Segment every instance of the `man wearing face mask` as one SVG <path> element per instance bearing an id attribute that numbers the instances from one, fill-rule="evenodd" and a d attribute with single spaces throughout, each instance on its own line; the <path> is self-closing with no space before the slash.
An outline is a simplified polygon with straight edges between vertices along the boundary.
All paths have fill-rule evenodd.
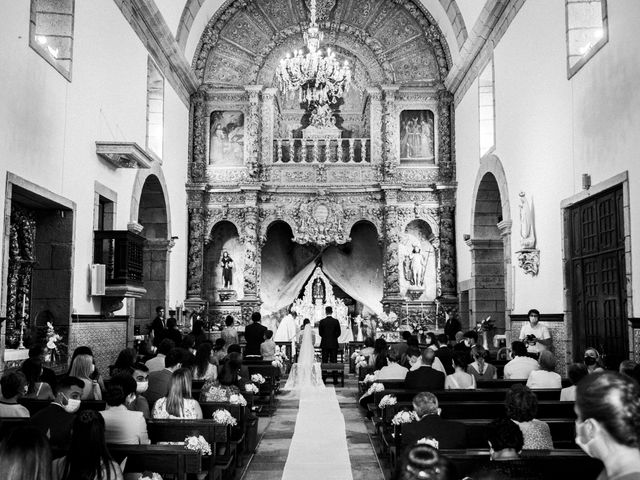
<path id="1" fill-rule="evenodd" d="M 640 480 L 640 388 L 635 381 L 619 373 L 610 371 L 602 371 L 587 376 L 579 382 L 576 392 L 576 401 L 574 409 L 577 416 L 575 442 L 586 454 L 603 462 L 604 468 L 596 480 Z"/>
<path id="2" fill-rule="evenodd" d="M 592 348 L 588 348 L 585 352 L 584 357 L 584 363 L 587 368 L 588 373 L 592 373 L 604 370 L 601 358 L 599 353 L 596 349 Z"/>
<path id="3" fill-rule="evenodd" d="M 51 446 L 66 451 L 70 445 L 71 439 L 71 430 L 75 415 L 80 406 L 80 400 L 84 386 L 84 382 L 76 377 L 66 377 L 58 382 L 56 398 L 51 404 L 34 414 L 31 419 L 31 424 L 41 430 L 44 434 L 48 436 Z"/>
<path id="4" fill-rule="evenodd" d="M 149 405 L 147 400 L 143 394 L 147 391 L 149 386 L 148 379 L 149 371 L 145 364 L 140 363 L 136 363 L 133 368 L 132 376 L 135 382 L 135 390 L 131 392 L 127 391 L 127 395 L 134 393 L 133 398 L 128 401 L 126 405 L 129 410 L 142 412 L 145 419 L 151 418 Z"/>
<path id="5" fill-rule="evenodd" d="M 537 354 L 544 350 L 547 350 L 551 345 L 551 339 L 549 331 L 547 327 L 539 323 L 540 313 L 537 309 L 531 309 L 528 313 L 528 317 L 529 323 L 524 324 L 521 330 L 519 338 L 520 341 L 524 341 L 527 345 L 527 352 Z"/>

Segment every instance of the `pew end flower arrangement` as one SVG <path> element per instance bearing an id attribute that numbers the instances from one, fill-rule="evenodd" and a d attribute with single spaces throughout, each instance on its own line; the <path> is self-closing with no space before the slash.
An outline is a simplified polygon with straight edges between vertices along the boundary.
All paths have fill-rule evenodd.
<path id="1" fill-rule="evenodd" d="M 254 394 L 258 394 L 259 392 L 259 388 L 253 383 L 246 383 L 245 386 L 245 392 Z"/>
<path id="2" fill-rule="evenodd" d="M 413 411 L 404 410 L 395 414 L 391 421 L 392 425 L 399 425 L 413 422 L 418 421 L 418 415 Z"/>
<path id="3" fill-rule="evenodd" d="M 397 399 L 395 395 L 388 394 L 383 397 L 378 405 L 380 409 L 382 409 L 388 406 L 392 406 L 397 404 Z"/>
<path id="4" fill-rule="evenodd" d="M 258 374 L 252 374 L 250 378 L 251 382 L 258 385 L 264 384 L 266 380 L 265 379 L 261 374 L 257 373 Z"/>
<path id="5" fill-rule="evenodd" d="M 163 480 L 161 475 L 155 472 L 145 471 L 138 478 L 138 480 Z"/>
<path id="6" fill-rule="evenodd" d="M 214 423 L 218 425 L 231 426 L 237 426 L 237 421 L 231 414 L 228 410 L 224 409 L 217 409 L 212 416 Z"/>
<path id="7" fill-rule="evenodd" d="M 205 439 L 202 435 L 197 436 L 186 436 L 184 443 L 185 449 L 198 452 L 203 456 L 212 455 L 211 446 Z"/>
<path id="8" fill-rule="evenodd" d="M 245 398 L 240 394 L 231 394 L 229 398 L 229 403 L 233 405 L 247 406 L 247 402 Z"/>

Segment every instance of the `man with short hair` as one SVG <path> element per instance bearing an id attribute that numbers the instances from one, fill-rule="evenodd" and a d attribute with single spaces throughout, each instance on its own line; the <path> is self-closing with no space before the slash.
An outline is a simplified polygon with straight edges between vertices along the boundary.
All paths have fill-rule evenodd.
<path id="1" fill-rule="evenodd" d="M 156 356 L 145 363 L 147 367 L 149 372 L 160 371 L 165 367 L 165 358 L 170 350 L 176 347 L 175 343 L 169 339 L 163 339 L 160 343 L 158 347 L 158 352 Z"/>
<path id="2" fill-rule="evenodd" d="M 318 328 L 321 339 L 321 344 L 320 342 L 322 363 L 337 363 L 337 354 L 339 346 L 338 340 L 341 334 L 341 329 L 339 321 L 332 316 L 333 310 L 331 306 L 327 306 L 325 309 L 326 317 L 320 320 Z M 333 382 L 335 386 L 338 382 L 337 375 L 334 370 L 333 375 Z"/>
<path id="3" fill-rule="evenodd" d="M 514 341 L 512 344 L 512 360 L 505 365 L 504 370 L 504 379 L 527 379 L 532 371 L 541 369 L 540 368 L 538 361 L 528 356 L 527 350 L 525 344 L 520 341 Z"/>
<path id="4" fill-rule="evenodd" d="M 155 310 L 156 312 L 156 316 L 152 322 L 150 329 L 153 342 L 153 346 L 158 347 L 161 341 L 165 338 L 167 330 L 165 320 L 165 308 L 162 306 L 157 306 Z"/>
<path id="5" fill-rule="evenodd" d="M 437 397 L 433 393 L 427 392 L 421 392 L 416 395 L 413 400 L 413 407 L 415 412 L 419 418 L 419 421 L 402 425 L 402 444 L 406 446 L 413 444 L 422 438 L 431 437 L 438 441 L 438 449 L 465 449 L 467 444 L 466 435 L 466 428 L 464 424 L 460 422 L 445 420 L 440 417 L 441 410 L 439 406 Z"/>
<path id="6" fill-rule="evenodd" d="M 170 381 L 174 371 L 181 368 L 184 351 L 178 348 L 174 348 L 169 351 L 164 360 L 165 362 L 165 368 L 159 371 L 150 372 L 148 376 L 148 388 L 144 395 L 148 401 L 149 407 L 153 408 L 154 403 L 160 398 L 167 396 L 169 388 Z"/>
<path id="7" fill-rule="evenodd" d="M 404 385 L 407 389 L 432 391 L 444 389 L 445 375 L 440 371 L 434 369 L 433 365 L 435 357 L 435 352 L 432 350 L 427 348 L 422 352 L 421 361 L 422 365 L 414 370 L 410 370 L 407 374 Z"/>
<path id="8" fill-rule="evenodd" d="M 52 403 L 46 407 L 35 413 L 31 419 L 31 424 L 48 436 L 51 446 L 66 452 L 71 444 L 71 431 L 73 422 L 75 418 L 75 413 L 79 408 L 84 385 L 84 381 L 72 376 L 61 379 L 58 383 L 56 397 Z"/>
<path id="9" fill-rule="evenodd" d="M 520 333 L 519 340 L 524 342 L 527 346 L 527 351 L 530 353 L 538 354 L 542 351 L 547 350 L 551 345 L 551 337 L 547 327 L 539 323 L 540 313 L 537 309 L 529 309 L 528 316 L 529 323 L 524 324 Z"/>
<path id="10" fill-rule="evenodd" d="M 477 344 L 478 339 L 478 335 L 476 331 L 472 330 L 464 333 L 463 337 L 463 341 L 455 345 L 454 350 L 465 353 L 468 357 L 468 362 L 471 362 L 471 350 L 473 346 Z"/>
<path id="11" fill-rule="evenodd" d="M 27 386 L 26 379 L 22 372 L 10 371 L 5 371 L 0 380 L 0 417 L 29 418 L 30 414 L 26 407 L 18 403 L 18 398 L 22 397 L 26 392 Z"/>
<path id="12" fill-rule="evenodd" d="M 454 353 L 452 348 L 449 346 L 448 342 L 449 340 L 446 334 L 441 334 L 437 335 L 438 349 L 435 354 L 436 358 L 440 360 L 443 366 L 446 375 L 450 375 L 454 373 L 455 369 L 453 363 L 453 357 Z"/>
<path id="13" fill-rule="evenodd" d="M 148 380 L 149 371 L 145 364 L 140 363 L 136 363 L 133 368 L 132 376 L 136 383 L 135 396 L 134 400 L 127 404 L 127 408 L 130 410 L 142 412 L 145 419 L 151 418 L 149 405 L 147 400 L 143 395 L 147 390 L 149 385 Z"/>
<path id="14" fill-rule="evenodd" d="M 268 328 L 261 324 L 261 314 L 258 312 L 253 312 L 251 318 L 252 324 L 246 326 L 244 335 L 246 343 L 244 355 L 249 355 L 260 356 L 260 346 L 264 339 L 264 335 Z"/>

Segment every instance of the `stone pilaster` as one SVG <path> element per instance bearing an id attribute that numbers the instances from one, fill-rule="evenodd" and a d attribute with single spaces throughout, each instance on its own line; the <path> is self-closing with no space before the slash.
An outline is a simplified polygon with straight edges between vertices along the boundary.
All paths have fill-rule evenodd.
<path id="1" fill-rule="evenodd" d="M 245 323 L 249 323 L 251 315 L 254 311 L 258 310 L 261 303 L 259 287 L 260 281 L 261 257 L 259 235 L 258 187 L 242 187 L 245 194 L 245 206 L 243 214 L 243 227 L 240 233 L 240 237 L 244 247 L 245 258 L 244 269 L 244 281 L 243 285 L 244 297 L 240 302 L 241 306 L 242 317 Z"/>
<path id="2" fill-rule="evenodd" d="M 455 217 L 455 207 L 452 205 L 441 205 L 439 209 L 439 217 L 440 224 L 439 253 L 440 289 L 439 296 L 446 298 L 455 298 L 457 295 L 456 270 L 455 229 L 454 231 Z"/>
<path id="3" fill-rule="evenodd" d="M 261 156 L 263 165 L 270 165 L 273 161 L 273 147 L 275 112 L 275 97 L 277 90 L 276 88 L 266 88 L 262 94 L 262 135 Z"/>
<path id="4" fill-rule="evenodd" d="M 205 94 L 202 92 L 196 92 L 191 97 L 191 113 L 192 143 L 190 167 L 190 177 L 192 182 L 197 183 L 205 182 L 206 177 L 206 169 L 208 162 L 206 157 L 208 132 L 208 123 L 207 114 L 205 106 Z"/>
<path id="5" fill-rule="evenodd" d="M 393 181 L 399 162 L 399 136 L 398 119 L 396 105 L 396 97 L 399 87 L 395 86 L 381 86 L 384 93 L 383 126 L 383 143 L 382 147 L 383 165 L 382 173 L 384 181 Z"/>
<path id="6" fill-rule="evenodd" d="M 198 207 L 191 207 L 188 212 L 189 218 L 188 268 L 187 295 L 187 299 L 198 299 L 202 298 L 203 259 L 206 217 L 204 210 Z"/>
<path id="7" fill-rule="evenodd" d="M 371 141 L 370 150 L 371 159 L 372 163 L 382 163 L 382 149 L 383 127 L 382 100 L 382 93 L 378 87 L 369 87 L 367 90 L 370 100 L 370 137 Z"/>
<path id="8" fill-rule="evenodd" d="M 455 181 L 455 165 L 453 157 L 453 131 L 452 127 L 453 123 L 453 94 L 447 90 L 440 90 L 438 93 L 438 162 L 440 174 L 443 181 Z"/>
<path id="9" fill-rule="evenodd" d="M 252 85 L 244 87 L 249 95 L 249 112 L 245 124 L 246 132 L 245 143 L 246 141 L 245 152 L 246 156 L 245 161 L 249 177 L 253 180 L 258 180 L 260 175 L 260 146 L 261 125 L 260 94 L 262 90 L 262 85 Z"/>
<path id="10" fill-rule="evenodd" d="M 400 224 L 398 216 L 398 198 L 399 186 L 383 186 L 385 194 L 384 217 L 383 221 L 384 229 L 383 269 L 384 273 L 384 281 L 383 302 L 391 304 L 394 311 L 399 312 L 399 306 L 403 300 L 400 295 L 399 270 L 400 263 L 399 256 L 400 230 Z"/>

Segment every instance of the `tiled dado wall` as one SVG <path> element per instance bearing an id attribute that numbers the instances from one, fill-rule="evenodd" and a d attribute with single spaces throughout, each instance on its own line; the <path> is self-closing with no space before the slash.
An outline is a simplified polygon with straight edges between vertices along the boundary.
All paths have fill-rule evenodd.
<path id="1" fill-rule="evenodd" d="M 564 320 L 564 315 L 560 314 L 541 314 L 540 323 L 546 326 L 549 330 L 552 342 L 552 349 L 557 361 L 556 372 L 565 378 L 567 373 L 567 362 L 570 361 L 569 350 L 570 347 L 568 338 L 568 334 Z M 511 340 L 513 341 L 518 339 L 523 325 L 529 321 L 526 315 L 511 315 Z"/>
<path id="2" fill-rule="evenodd" d="M 76 347 L 84 345 L 90 347 L 94 354 L 96 366 L 103 377 L 108 377 L 109 370 L 108 367 L 114 363 L 119 352 L 127 346 L 127 335 L 128 317 L 115 317 L 117 318 L 106 320 L 93 320 L 87 319 L 72 323 L 69 333 L 69 350 L 70 355 Z"/>

